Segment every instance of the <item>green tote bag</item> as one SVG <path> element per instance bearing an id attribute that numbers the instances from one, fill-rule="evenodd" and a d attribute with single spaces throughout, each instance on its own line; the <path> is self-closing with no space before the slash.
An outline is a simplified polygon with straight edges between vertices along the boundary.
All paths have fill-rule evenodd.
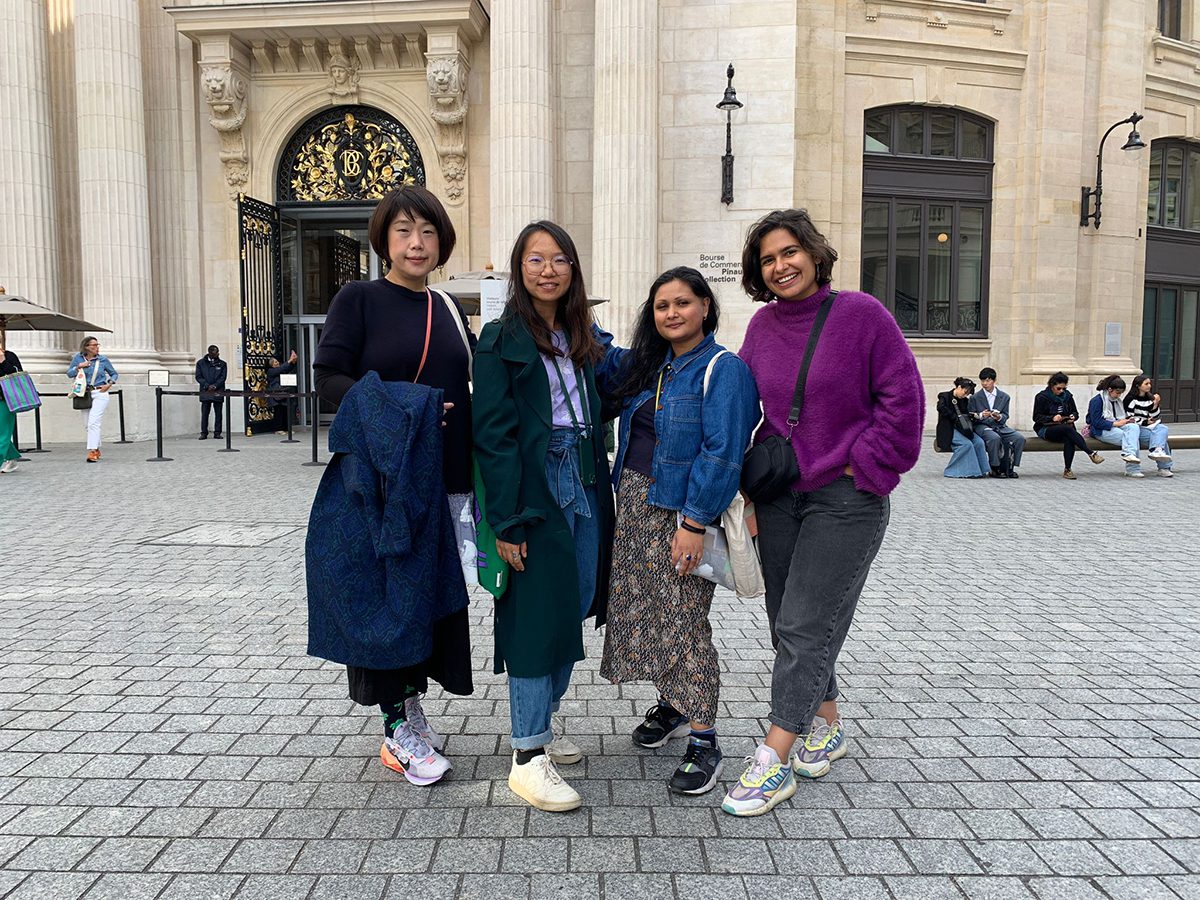
<path id="1" fill-rule="evenodd" d="M 474 491 L 478 580 L 480 585 L 498 599 L 503 596 L 507 588 L 510 568 L 509 563 L 500 557 L 496 549 L 496 534 L 487 521 L 486 514 L 484 483 L 481 477 L 478 462 L 474 460 L 473 465 Z"/>

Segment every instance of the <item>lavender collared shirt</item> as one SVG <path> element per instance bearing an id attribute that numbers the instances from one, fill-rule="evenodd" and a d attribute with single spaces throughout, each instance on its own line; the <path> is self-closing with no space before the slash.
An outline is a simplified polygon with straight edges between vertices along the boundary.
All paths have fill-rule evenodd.
<path id="1" fill-rule="evenodd" d="M 573 427 L 574 423 L 568 405 L 567 397 L 562 390 L 562 383 L 565 383 L 575 415 L 581 428 L 585 423 L 585 411 L 574 364 L 568 356 L 553 358 L 540 353 L 549 380 L 553 427 Z M 569 345 L 564 331 L 559 330 L 552 332 L 552 344 L 564 353 L 568 351 Z M 556 369 L 556 363 L 563 376 L 561 384 Z"/>

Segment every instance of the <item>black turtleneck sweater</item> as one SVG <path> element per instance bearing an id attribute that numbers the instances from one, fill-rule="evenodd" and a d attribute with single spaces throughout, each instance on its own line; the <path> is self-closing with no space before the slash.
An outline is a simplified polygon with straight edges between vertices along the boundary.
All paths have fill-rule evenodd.
<path id="1" fill-rule="evenodd" d="M 428 354 L 419 379 L 415 379 L 424 347 L 428 304 L 426 294 L 411 291 L 383 278 L 368 282 L 350 282 L 341 288 L 332 302 L 314 360 L 316 388 L 320 398 L 338 404 L 350 387 L 368 371 L 375 371 L 383 381 L 409 381 L 444 390 L 444 401 L 455 405 L 445 416 L 443 470 L 447 493 L 468 493 L 474 488 L 471 467 L 472 434 L 467 349 L 447 307 L 437 294 L 433 294 L 432 321 Z M 451 297 L 466 330 L 473 353 L 476 340 L 455 297 Z"/>

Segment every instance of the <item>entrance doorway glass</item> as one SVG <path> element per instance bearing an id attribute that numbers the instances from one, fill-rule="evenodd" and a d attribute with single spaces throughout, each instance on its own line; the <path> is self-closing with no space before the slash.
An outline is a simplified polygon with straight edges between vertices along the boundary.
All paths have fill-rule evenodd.
<path id="1" fill-rule="evenodd" d="M 1146 283 L 1144 291 L 1143 328 L 1141 360 L 1143 369 L 1153 378 L 1155 392 L 1161 395 L 1164 421 L 1192 422 L 1200 420 L 1200 395 L 1197 364 L 1200 359 L 1196 349 L 1200 343 L 1200 287 L 1180 284 L 1162 284 Z"/>
<path id="2" fill-rule="evenodd" d="M 297 352 L 298 391 L 302 393 L 312 389 L 311 365 L 332 299 L 343 285 L 352 280 L 371 280 L 381 276 L 380 260 L 369 244 L 367 227 L 373 205 L 365 208 L 346 208 L 332 210 L 327 207 L 295 209 L 282 208 L 282 270 L 284 323 L 290 347 Z M 323 401 L 318 406 L 322 425 L 331 422 L 336 408 Z M 299 424 L 308 425 L 310 416 L 306 403 L 300 405 Z"/>

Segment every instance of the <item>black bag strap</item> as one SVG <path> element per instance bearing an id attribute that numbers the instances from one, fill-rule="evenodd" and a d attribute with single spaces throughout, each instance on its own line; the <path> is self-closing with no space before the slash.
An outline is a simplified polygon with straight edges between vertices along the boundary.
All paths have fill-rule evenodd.
<path id="1" fill-rule="evenodd" d="M 804 357 L 800 368 L 787 422 L 789 426 L 788 442 L 790 442 L 792 432 L 798 423 L 803 404 L 804 394 L 808 373 L 818 340 L 837 294 L 837 290 L 831 290 L 829 294 L 821 304 L 808 339 Z"/>

